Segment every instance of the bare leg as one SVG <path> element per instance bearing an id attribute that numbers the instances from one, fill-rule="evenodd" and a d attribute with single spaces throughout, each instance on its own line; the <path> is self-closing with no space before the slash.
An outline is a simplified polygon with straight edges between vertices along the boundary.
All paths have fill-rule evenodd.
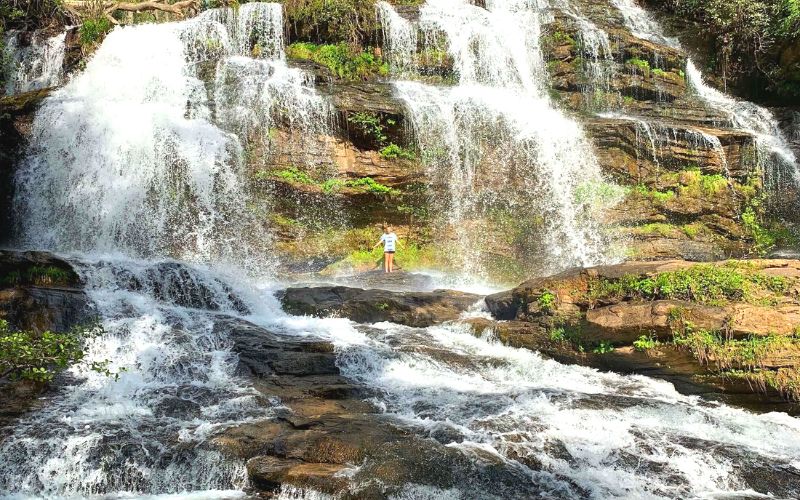
<path id="1" fill-rule="evenodd" d="M 389 272 L 389 263 L 390 255 L 392 254 L 384 253 L 384 272 L 387 273 Z"/>
<path id="2" fill-rule="evenodd" d="M 388 272 L 391 273 L 393 272 L 393 264 L 394 254 L 388 254 Z"/>

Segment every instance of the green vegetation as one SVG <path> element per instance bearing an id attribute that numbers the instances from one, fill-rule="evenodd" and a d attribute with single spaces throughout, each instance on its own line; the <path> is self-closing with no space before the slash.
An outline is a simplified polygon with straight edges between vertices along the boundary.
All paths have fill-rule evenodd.
<path id="1" fill-rule="evenodd" d="M 288 58 L 311 60 L 329 68 L 333 74 L 342 79 L 349 80 L 367 79 L 374 76 L 384 76 L 388 74 L 388 64 L 371 52 L 353 48 L 345 43 L 318 45 L 306 42 L 297 42 L 288 46 L 286 50 Z"/>
<path id="2" fill-rule="evenodd" d="M 653 70 L 652 68 L 652 73 L 654 76 L 661 77 L 665 76 L 668 73 L 662 69 L 658 68 L 654 68 Z"/>
<path id="3" fill-rule="evenodd" d="M 602 341 L 592 349 L 592 353 L 597 354 L 605 354 L 614 351 L 614 346 L 610 342 L 606 341 Z"/>
<path id="4" fill-rule="evenodd" d="M 375 0 L 286 0 L 283 2 L 286 24 L 291 30 L 291 39 L 310 41 L 319 44 L 334 44 L 345 43 L 357 51 L 374 37 L 379 27 L 378 21 L 375 14 Z"/>
<path id="5" fill-rule="evenodd" d="M 556 304 L 556 300 L 557 298 L 555 294 L 549 291 L 544 291 L 546 292 L 542 293 L 537 301 L 539 307 L 544 313 L 550 312 L 553 310 Z"/>
<path id="6" fill-rule="evenodd" d="M 703 195 L 710 196 L 719 194 L 729 187 L 729 180 L 720 174 L 703 174 L 698 167 L 691 167 L 678 173 L 679 179 L 682 185 L 679 189 L 679 193 L 697 197 Z"/>
<path id="7" fill-rule="evenodd" d="M 660 343 L 652 336 L 645 336 L 643 335 L 633 342 L 633 346 L 636 351 L 643 352 L 656 348 Z"/>
<path id="8" fill-rule="evenodd" d="M 113 27 L 112 23 L 105 17 L 97 17 L 95 18 L 88 18 L 84 20 L 79 29 L 79 40 L 82 46 L 87 47 L 93 46 L 99 43 L 103 38 Z"/>
<path id="9" fill-rule="evenodd" d="M 88 338 L 102 333 L 102 328 L 77 329 L 68 333 L 58 333 L 47 331 L 40 333 L 11 330 L 6 320 L 0 320 L 0 380 L 30 380 L 43 383 L 52 380 L 55 375 L 72 364 L 81 361 L 84 357 L 83 341 Z M 108 371 L 108 362 L 96 362 L 91 365 L 91 369 L 109 375 L 119 376 Z"/>
<path id="10" fill-rule="evenodd" d="M 589 298 L 593 300 L 605 297 L 631 297 L 649 300 L 666 299 L 685 300 L 709 304 L 721 304 L 728 300 L 739 300 L 761 302 L 765 296 L 783 293 L 789 288 L 789 281 L 784 277 L 760 275 L 745 266 L 725 265 L 719 266 L 699 264 L 692 267 L 645 277 L 630 275 L 626 275 L 618 280 L 600 279 L 594 280 L 590 283 Z"/>
<path id="11" fill-rule="evenodd" d="M 637 227 L 635 230 L 636 233 L 644 235 L 656 235 L 664 237 L 675 237 L 679 231 L 677 227 L 671 224 L 665 223 L 650 223 Z"/>
<path id="12" fill-rule="evenodd" d="M 380 154 L 383 158 L 388 159 L 399 159 L 397 158 L 412 160 L 416 158 L 414 152 L 406 149 L 391 142 L 389 145 L 385 147 L 380 150 Z"/>
<path id="13" fill-rule="evenodd" d="M 361 189 L 370 193 L 394 195 L 399 194 L 399 191 L 388 187 L 375 181 L 372 177 L 365 177 L 354 180 L 347 181 L 345 185 L 352 188 Z"/>
<path id="14" fill-rule="evenodd" d="M 381 184 L 370 177 L 366 177 L 350 180 L 345 180 L 333 178 L 320 182 L 316 180 L 307 173 L 300 170 L 296 167 L 290 167 L 285 169 L 270 171 L 261 170 L 253 174 L 255 178 L 263 181 L 276 178 L 283 180 L 290 183 L 317 187 L 326 194 L 332 194 L 343 188 L 350 188 L 360 191 L 383 195 L 399 195 L 400 191 Z"/>
<path id="15" fill-rule="evenodd" d="M 66 285 L 77 280 L 77 277 L 72 271 L 53 266 L 31 266 L 23 272 L 17 271 L 13 271 L 0 279 L 0 284 L 5 284 L 11 286 L 15 286 L 23 284 L 31 284 L 39 286 Z"/>
<path id="16" fill-rule="evenodd" d="M 662 191 L 654 188 L 650 188 L 642 183 L 633 188 L 632 193 L 644 198 L 646 198 L 658 204 L 664 204 L 675 199 L 676 195 L 675 191 L 669 190 Z"/>
<path id="17" fill-rule="evenodd" d="M 379 147 L 383 145 L 388 138 L 385 134 L 385 127 L 381 121 L 380 117 L 376 113 L 364 112 L 356 112 L 358 113 L 349 114 L 347 118 L 348 123 L 354 127 L 359 132 L 365 136 L 371 138 Z"/>
<path id="18" fill-rule="evenodd" d="M 645 60 L 637 58 L 631 58 L 626 61 L 626 64 L 631 65 L 637 68 L 646 74 L 650 72 L 650 63 Z"/>

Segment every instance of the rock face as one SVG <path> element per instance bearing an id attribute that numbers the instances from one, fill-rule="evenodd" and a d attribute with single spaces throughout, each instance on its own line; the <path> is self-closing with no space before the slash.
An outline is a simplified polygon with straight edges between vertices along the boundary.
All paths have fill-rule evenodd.
<path id="1" fill-rule="evenodd" d="M 472 320 L 477 332 L 492 329 L 500 340 L 512 346 L 536 349 L 561 361 L 579 363 L 619 371 L 670 377 L 693 392 L 709 392 L 716 389 L 736 393 L 762 393 L 766 387 L 765 400 L 798 400 L 797 383 L 800 376 L 800 260 L 768 260 L 730 261 L 702 264 L 683 261 L 635 262 L 566 272 L 555 276 L 531 280 L 508 292 L 492 295 L 486 298 L 487 307 L 499 321 Z"/>
<path id="2" fill-rule="evenodd" d="M 341 286 L 321 287 L 289 288 L 278 294 L 284 309 L 291 314 L 324 317 L 344 317 L 360 323 L 372 323 L 386 321 L 414 327 L 425 327 L 444 322 L 458 319 L 461 314 L 479 301 L 481 297 L 477 295 L 449 290 L 438 290 L 431 292 L 394 292 L 376 289 L 367 290 Z"/>
<path id="3" fill-rule="evenodd" d="M 46 252 L 17 252 L 0 250 L 0 318 L 7 320 L 12 328 L 39 331 L 49 330 L 60 331 L 67 331 L 75 325 L 90 320 L 90 309 L 88 300 L 82 289 L 78 276 L 68 263 Z"/>
<path id="4" fill-rule="evenodd" d="M 0 318 L 7 321 L 12 329 L 29 330 L 40 332 L 47 330 L 68 331 L 76 325 L 87 322 L 91 319 L 91 308 L 77 275 L 68 263 L 46 252 L 19 252 L 0 250 Z M 44 388 L 32 382 L 21 381 L 17 382 L 0 382 L 0 429 L 34 407 Z"/>

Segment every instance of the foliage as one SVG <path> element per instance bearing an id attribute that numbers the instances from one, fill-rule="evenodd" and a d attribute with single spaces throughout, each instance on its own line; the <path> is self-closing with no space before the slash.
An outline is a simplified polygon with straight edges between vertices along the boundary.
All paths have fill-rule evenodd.
<path id="1" fill-rule="evenodd" d="M 372 193 L 394 195 L 399 194 L 399 191 L 379 183 L 370 177 L 365 177 L 349 181 L 345 182 L 348 187 L 359 188 Z"/>
<path id="2" fill-rule="evenodd" d="M 663 299 L 677 299 L 712 304 L 718 304 L 728 300 L 753 300 L 766 294 L 783 293 L 788 289 L 789 283 L 784 277 L 760 275 L 756 272 L 748 272 L 745 268 L 732 265 L 719 266 L 700 264 L 689 268 L 661 273 L 654 276 L 644 276 L 626 275 L 618 280 L 598 279 L 590 284 L 589 296 L 594 299 L 602 297 L 637 297 L 650 300 Z"/>
<path id="3" fill-rule="evenodd" d="M 608 341 L 602 341 L 592 349 L 592 352 L 596 354 L 605 354 L 614 351 L 614 347 L 612 343 Z"/>
<path id="4" fill-rule="evenodd" d="M 39 286 L 65 285 L 77 279 L 73 272 L 68 270 L 53 266 L 31 266 L 23 272 L 18 271 L 13 271 L 0 279 L 0 283 L 12 286 L 16 286 L 22 284 L 31 284 Z"/>
<path id="5" fill-rule="evenodd" d="M 348 123 L 355 127 L 361 133 L 365 136 L 373 139 L 377 145 L 382 145 L 388 138 L 385 134 L 385 128 L 381 121 L 380 117 L 376 113 L 366 112 L 356 112 L 348 115 L 347 119 Z"/>
<path id="6" fill-rule="evenodd" d="M 645 336 L 643 335 L 633 342 L 633 346 L 636 351 L 644 352 L 656 348 L 660 343 L 652 336 Z"/>
<path id="7" fill-rule="evenodd" d="M 290 168 L 274 171 L 270 174 L 289 182 L 299 184 L 315 184 L 316 182 L 306 173 L 301 171 L 295 167 L 288 167 Z"/>
<path id="8" fill-rule="evenodd" d="M 4 29 L 16 29 L 27 30 L 41 28 L 53 23 L 60 24 L 68 23 L 67 14 L 61 0 L 1 0 L 0 5 L 0 32 Z"/>
<path id="9" fill-rule="evenodd" d="M 798 97 L 796 69 L 780 67 L 780 53 L 784 48 L 797 42 L 800 23 L 800 0 L 659 0 L 657 1 L 679 17 L 684 22 L 694 22 L 703 33 L 701 40 L 708 43 L 708 54 L 713 54 L 709 62 L 714 69 L 725 78 L 744 78 L 758 81 L 763 85 L 748 85 L 754 89 L 768 85 L 768 90 L 780 92 L 791 97 Z"/>
<path id="10" fill-rule="evenodd" d="M 553 310 L 555 306 L 556 302 L 556 295 L 550 291 L 546 291 L 541 294 L 537 301 L 539 308 L 544 312 L 549 312 Z"/>
<path id="11" fill-rule="evenodd" d="M 11 330 L 6 320 L 0 320 L 0 379 L 10 379 L 15 380 L 24 379 L 39 382 L 48 382 L 60 371 L 84 358 L 83 342 L 88 337 L 99 335 L 103 330 L 99 327 L 84 329 L 77 329 L 68 333 L 59 333 L 48 331 L 40 333 Z M 108 369 L 108 362 L 96 362 L 91 365 L 91 369 L 108 375 L 112 375 Z"/>
<path id="12" fill-rule="evenodd" d="M 85 19 L 79 29 L 79 40 L 82 46 L 89 47 L 94 45 L 101 41 L 105 34 L 109 32 L 113 26 L 111 22 L 106 17 L 98 17 Z"/>
<path id="13" fill-rule="evenodd" d="M 650 64 L 648 61 L 637 58 L 631 58 L 626 61 L 626 64 L 636 67 L 644 73 L 649 73 L 650 69 Z"/>
<path id="14" fill-rule="evenodd" d="M 285 0 L 283 4 L 287 24 L 293 32 L 292 39 L 306 40 L 322 44 L 328 44 L 345 43 L 356 49 L 365 45 L 375 34 L 378 28 L 378 23 L 375 13 L 375 0 Z"/>
<path id="15" fill-rule="evenodd" d="M 380 150 L 380 154 L 383 158 L 388 159 L 396 159 L 401 158 L 403 159 L 414 160 L 415 156 L 414 152 L 406 149 L 391 142 L 389 145 L 385 147 Z"/>
<path id="16" fill-rule="evenodd" d="M 288 46 L 286 50 L 288 58 L 311 60 L 329 68 L 338 78 L 349 80 L 367 79 L 376 75 L 383 76 L 388 75 L 388 64 L 379 57 L 375 56 L 371 51 L 364 51 L 353 48 L 344 43 L 318 45 L 306 42 L 297 42 Z"/>

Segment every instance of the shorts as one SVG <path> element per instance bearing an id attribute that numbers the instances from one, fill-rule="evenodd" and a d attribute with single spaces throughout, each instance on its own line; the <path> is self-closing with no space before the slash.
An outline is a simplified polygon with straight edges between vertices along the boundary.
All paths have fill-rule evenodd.
<path id="1" fill-rule="evenodd" d="M 394 251 L 384 251 L 385 254 L 393 254 L 396 252 Z"/>

